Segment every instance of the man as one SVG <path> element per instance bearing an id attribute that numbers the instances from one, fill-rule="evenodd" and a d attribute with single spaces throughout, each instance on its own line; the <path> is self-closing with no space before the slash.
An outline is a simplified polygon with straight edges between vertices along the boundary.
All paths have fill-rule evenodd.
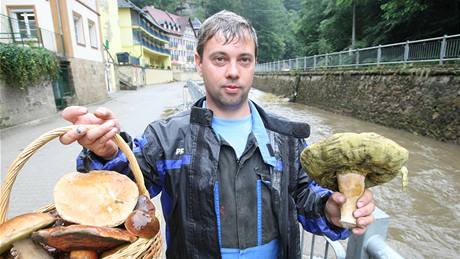
<path id="1" fill-rule="evenodd" d="M 350 232 L 340 227 L 340 206 L 344 201 L 344 196 L 324 189 L 312 182 L 301 168 L 298 157 L 305 145 L 304 139 L 310 134 L 308 124 L 290 122 L 267 113 L 247 98 L 253 80 L 257 49 L 257 37 L 253 27 L 243 18 L 226 10 L 209 17 L 203 24 L 199 34 L 195 60 L 196 66 L 205 83 L 206 97 L 200 100 L 189 110 L 166 120 L 150 123 L 141 138 L 130 141 L 129 136 L 123 135 L 131 144 L 143 172 L 148 190 L 152 196 L 162 193 L 161 198 L 164 216 L 166 222 L 167 258 L 300 258 L 298 220 L 308 232 L 323 234 L 334 240 L 346 238 Z M 88 113 L 85 107 L 70 107 L 63 111 L 64 118 L 76 124 L 97 124 L 101 126 L 90 130 L 82 126 L 62 136 L 60 141 L 66 145 L 77 140 L 86 149 L 81 153 L 78 165 L 79 170 L 102 169 L 116 170 L 126 174 L 130 173 L 124 156 L 118 149 L 111 139 L 118 130 L 118 123 L 111 112 L 101 107 L 94 113 Z M 373 220 L 371 213 L 374 208 L 372 194 L 367 190 L 359 201 L 355 215 L 359 226 L 352 230 L 355 234 L 362 234 Z"/>

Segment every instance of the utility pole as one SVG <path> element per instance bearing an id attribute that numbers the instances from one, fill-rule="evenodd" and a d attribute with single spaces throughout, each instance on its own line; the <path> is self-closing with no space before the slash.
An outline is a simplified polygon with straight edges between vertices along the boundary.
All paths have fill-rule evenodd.
<path id="1" fill-rule="evenodd" d="M 354 49 L 355 47 L 355 36 L 356 16 L 356 5 L 354 0 L 353 0 L 352 5 L 352 13 L 353 11 L 352 18 L 352 36 L 351 49 Z"/>

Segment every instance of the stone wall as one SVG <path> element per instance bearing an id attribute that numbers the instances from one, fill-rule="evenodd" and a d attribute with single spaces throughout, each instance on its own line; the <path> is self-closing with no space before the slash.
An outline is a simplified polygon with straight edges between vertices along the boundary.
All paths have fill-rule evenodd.
<path id="1" fill-rule="evenodd" d="M 403 69 L 393 70 L 385 69 L 370 71 L 335 71 L 294 73 L 257 74 L 254 81 L 254 87 L 293 99 L 297 102 L 317 107 L 395 128 L 404 129 L 417 134 L 429 136 L 439 140 L 460 144 L 460 70 L 452 68 L 421 68 L 419 69 Z"/>
<path id="2" fill-rule="evenodd" d="M 172 70 L 160 69 L 154 69 L 146 68 L 145 70 L 144 68 L 145 78 L 145 83 L 146 85 L 164 83 L 172 82 L 173 80 L 173 74 Z"/>
<path id="3" fill-rule="evenodd" d="M 0 128 L 12 126 L 29 121 L 50 116 L 56 114 L 56 107 L 51 83 L 49 81 L 45 81 L 33 86 L 29 86 L 26 90 L 22 90 L 8 86 L 0 77 Z"/>
<path id="4" fill-rule="evenodd" d="M 75 58 L 73 58 L 69 60 L 70 62 L 70 69 L 71 71 L 70 76 L 70 80 L 74 88 L 75 92 L 75 99 L 73 105 L 84 105 L 102 101 L 107 99 L 108 95 L 108 91 L 105 78 L 104 71 L 105 71 L 104 64 L 101 62 L 86 60 Z"/>
<path id="5" fill-rule="evenodd" d="M 179 81 L 196 80 L 202 80 L 202 78 L 198 72 L 179 71 L 173 71 L 173 78 L 175 81 Z"/>
<path id="6" fill-rule="evenodd" d="M 173 81 L 173 72 L 170 70 L 161 69 L 145 68 L 129 65 L 124 65 L 122 66 L 117 66 L 117 70 L 119 77 L 127 81 L 131 84 L 136 88 L 152 84 L 167 83 Z"/>

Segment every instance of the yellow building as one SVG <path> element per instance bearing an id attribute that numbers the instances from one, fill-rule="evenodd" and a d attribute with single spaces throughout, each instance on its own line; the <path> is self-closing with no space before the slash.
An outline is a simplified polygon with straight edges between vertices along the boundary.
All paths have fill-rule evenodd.
<path id="1" fill-rule="evenodd" d="M 171 63 L 170 52 L 168 47 L 169 39 L 165 30 L 159 26 L 142 10 L 129 1 L 123 0 L 118 0 L 118 16 L 119 22 L 121 51 L 117 53 L 117 58 L 119 63 L 125 63 L 136 64 L 142 66 L 157 68 L 162 69 L 167 69 L 171 68 Z"/>

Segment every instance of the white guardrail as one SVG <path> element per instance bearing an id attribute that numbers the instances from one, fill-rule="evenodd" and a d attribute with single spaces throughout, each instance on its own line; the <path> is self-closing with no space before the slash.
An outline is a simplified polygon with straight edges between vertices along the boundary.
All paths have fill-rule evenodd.
<path id="1" fill-rule="evenodd" d="M 455 35 L 412 41 L 377 46 L 365 48 L 353 49 L 345 51 L 324 54 L 271 62 L 258 64 L 256 66 L 256 72 L 269 72 L 299 70 L 310 70 L 343 67 L 354 67 L 387 64 L 399 64 L 418 63 L 422 62 L 443 64 L 452 61 L 460 61 L 460 34 Z"/>

